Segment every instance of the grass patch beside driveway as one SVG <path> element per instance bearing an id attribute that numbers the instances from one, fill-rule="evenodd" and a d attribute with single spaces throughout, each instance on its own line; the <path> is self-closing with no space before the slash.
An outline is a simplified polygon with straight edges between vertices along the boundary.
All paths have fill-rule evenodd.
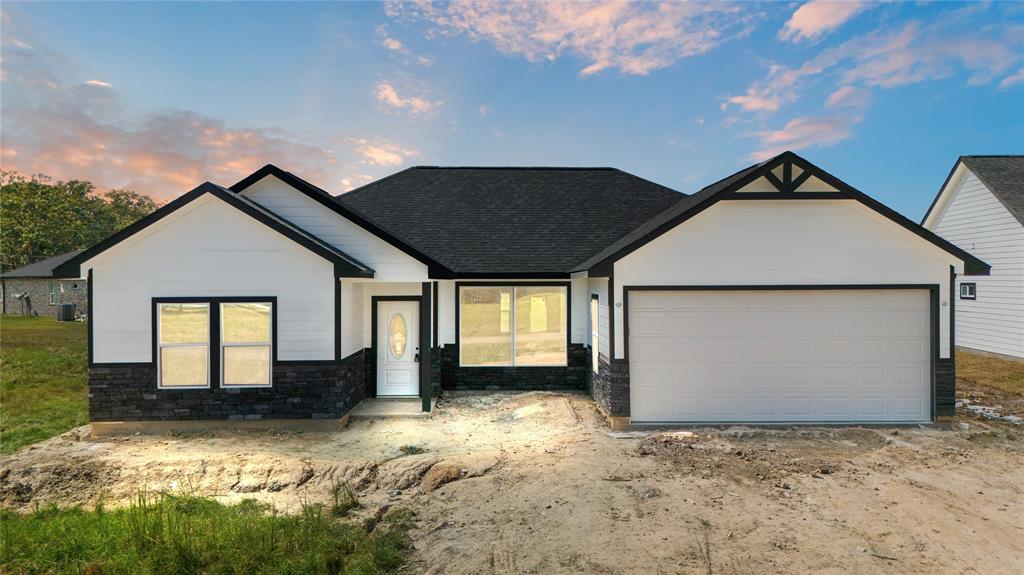
<path id="1" fill-rule="evenodd" d="M 5 315 L 0 317 L 0 416 L 0 454 L 9 454 L 28 444 L 34 443 L 88 423 L 88 393 L 87 389 L 88 363 L 87 325 L 83 322 L 58 322 L 48 317 L 26 317 Z"/>
<path id="2" fill-rule="evenodd" d="M 956 350 L 956 374 L 958 379 L 972 384 L 988 386 L 1009 393 L 1024 396 L 1024 362 L 999 358 L 961 350 Z"/>

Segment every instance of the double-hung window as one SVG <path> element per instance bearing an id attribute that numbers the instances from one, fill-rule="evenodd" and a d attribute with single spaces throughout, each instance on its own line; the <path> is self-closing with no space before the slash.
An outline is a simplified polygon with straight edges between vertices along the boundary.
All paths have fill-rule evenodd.
<path id="1" fill-rule="evenodd" d="M 481 286 L 459 286 L 459 349 L 461 366 L 494 366 L 517 367 L 540 366 L 566 366 L 568 334 L 568 289 L 566 285 L 524 285 L 510 286 L 491 285 Z"/>
<path id="2" fill-rule="evenodd" d="M 237 298 L 187 298 L 188 301 L 156 302 L 156 357 L 159 387 L 167 389 L 198 388 L 209 388 L 213 382 L 222 387 L 266 387 L 272 384 L 274 301 L 241 301 Z"/>
<path id="3" fill-rule="evenodd" d="M 157 303 L 157 365 L 159 377 L 159 388 L 204 388 L 210 386 L 210 305 L 207 301 L 198 303 Z"/>
<path id="4" fill-rule="evenodd" d="M 272 304 L 268 302 L 247 302 L 243 303 L 220 303 L 221 340 L 222 385 L 226 387 L 247 386 L 271 386 L 272 330 Z"/>

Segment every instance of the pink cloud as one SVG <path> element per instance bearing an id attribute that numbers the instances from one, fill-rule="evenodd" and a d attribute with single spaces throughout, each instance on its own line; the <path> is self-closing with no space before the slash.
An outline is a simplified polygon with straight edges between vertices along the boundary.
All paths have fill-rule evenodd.
<path id="1" fill-rule="evenodd" d="M 1024 67 L 1019 70 L 1011 75 L 1006 77 L 1000 82 L 999 87 L 1000 89 L 1004 89 L 1014 85 L 1024 84 Z"/>
<path id="2" fill-rule="evenodd" d="M 836 29 L 872 5 L 867 3 L 848 1 L 811 0 L 798 8 L 780 31 L 779 38 L 783 40 L 794 42 L 802 40 L 814 40 Z"/>
<path id="3" fill-rule="evenodd" d="M 375 96 L 377 100 L 394 110 L 404 110 L 413 115 L 428 115 L 436 112 L 444 103 L 439 100 L 430 100 L 417 96 L 400 96 L 395 87 L 389 81 L 382 81 L 378 83 L 375 92 Z"/>
<path id="4" fill-rule="evenodd" d="M 850 137 L 852 125 L 859 119 L 842 116 L 834 117 L 799 117 L 790 121 L 781 129 L 758 132 L 754 135 L 760 139 L 760 149 L 750 155 L 756 161 L 762 161 L 787 150 L 796 150 L 812 147 L 827 147 L 835 144 Z"/>
<path id="5" fill-rule="evenodd" d="M 866 106 L 870 101 L 871 93 L 868 89 L 851 86 L 844 86 L 831 93 L 826 102 L 826 106 L 831 107 L 848 107 L 861 108 Z"/>
<path id="6" fill-rule="evenodd" d="M 625 74 L 643 75 L 671 65 L 681 59 L 710 51 L 725 41 L 749 31 L 749 23 L 760 15 L 751 5 L 670 2 L 652 3 L 635 3 L 612 0 L 589 2 L 552 1 L 548 2 L 481 0 L 458 0 L 442 3 L 418 0 L 413 2 L 388 1 L 385 9 L 390 16 L 426 21 L 435 24 L 434 33 L 449 35 L 464 34 L 476 41 L 488 41 L 504 53 L 520 55 L 531 62 L 552 61 L 565 54 L 572 54 L 586 62 L 580 73 L 585 76 L 614 68 Z"/>
<path id="7" fill-rule="evenodd" d="M 99 80 L 78 81 L 69 79 L 75 75 L 74 68 L 66 57 L 19 39 L 20 34 L 9 34 L 10 18 L 3 19 L 3 113 L 0 117 L 0 168 L 25 174 L 43 173 L 58 179 L 86 179 L 103 189 L 124 188 L 142 192 L 164 202 L 208 180 L 228 186 L 266 163 L 275 163 L 329 189 L 343 190 L 348 183 L 369 181 L 365 164 L 390 170 L 418 152 L 406 146 L 364 137 L 361 143 L 343 135 L 313 138 L 272 127 L 234 127 L 216 118 L 188 110 L 166 110 L 128 114 L 122 109 L 121 98 L 110 83 Z"/>

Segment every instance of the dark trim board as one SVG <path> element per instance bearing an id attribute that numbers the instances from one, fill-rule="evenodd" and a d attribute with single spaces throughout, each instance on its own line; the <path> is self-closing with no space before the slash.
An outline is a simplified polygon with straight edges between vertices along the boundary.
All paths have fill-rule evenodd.
<path id="1" fill-rule="evenodd" d="M 568 365 L 568 351 L 571 344 L 572 317 L 571 313 L 572 301 L 572 293 L 571 282 L 537 281 L 510 281 L 506 282 L 496 281 L 455 281 L 454 289 L 455 322 L 454 326 L 455 334 L 455 343 L 456 365 L 462 369 L 460 344 L 461 336 L 460 311 L 460 287 L 534 287 L 557 286 L 566 288 L 566 360 Z M 556 366 L 510 366 L 467 366 L 475 369 L 480 368 L 507 369 L 511 368 L 518 369 L 543 368 L 558 367 Z M 514 292 L 512 305 L 514 314 Z"/>
<path id="2" fill-rule="evenodd" d="M 397 248 L 413 258 L 428 266 L 430 277 L 443 278 L 454 277 L 454 272 L 445 266 L 416 249 L 407 243 L 384 230 L 362 215 L 342 203 L 320 188 L 301 178 L 271 164 L 267 164 L 249 176 L 229 187 L 232 192 L 239 194 L 254 184 L 268 176 L 274 176 L 320 204 L 352 222 Z"/>
<path id="3" fill-rule="evenodd" d="M 389 295 L 371 296 L 371 349 L 373 369 L 369 379 L 369 386 L 371 388 L 367 390 L 367 397 L 377 397 L 377 367 L 376 363 L 377 359 L 378 321 L 378 303 L 382 301 L 407 301 L 420 302 L 420 317 L 417 322 L 420 326 L 420 349 L 422 354 L 424 347 L 423 329 L 422 304 L 423 294 L 419 295 Z M 420 384 L 422 393 L 423 383 L 422 362 L 421 360 Z"/>
<path id="4" fill-rule="evenodd" d="M 333 263 L 336 276 L 372 278 L 375 274 L 373 270 L 293 224 L 277 217 L 254 203 L 212 183 L 206 182 L 163 206 L 152 213 L 88 248 L 54 269 L 53 278 L 80 277 L 80 264 L 90 259 L 170 215 L 186 205 L 206 194 L 210 194 L 221 200 L 312 252 Z"/>
<path id="5" fill-rule="evenodd" d="M 930 416 L 934 421 L 937 406 L 936 381 L 935 369 L 940 353 L 940 311 L 939 284 L 825 284 L 819 285 L 798 284 L 794 285 L 661 285 L 623 286 L 623 298 L 624 362 L 629 363 L 629 292 L 660 291 L 676 291 L 680 292 L 693 291 L 841 291 L 860 290 L 865 291 L 888 290 L 928 290 L 930 298 L 930 337 L 931 347 L 929 368 L 931 393 Z M 952 320 L 950 324 L 951 340 L 953 327 Z M 952 360 L 953 352 L 951 347 L 950 355 Z"/>
<path id="6" fill-rule="evenodd" d="M 278 365 L 278 346 L 277 327 L 278 305 L 276 296 L 168 296 L 151 298 L 151 360 L 148 364 L 155 368 L 157 364 L 158 342 L 158 331 L 157 310 L 159 304 L 190 303 L 208 303 L 210 308 L 209 313 L 209 340 L 208 344 L 209 356 L 209 389 L 221 388 L 221 355 L 224 349 L 221 345 L 220 312 L 220 303 L 271 303 L 271 366 Z M 232 389 L 243 389 L 256 386 L 231 386 Z M 178 391 L 173 388 L 159 388 L 163 391 Z M 194 388 L 182 388 L 180 391 L 187 391 Z M 324 363 L 334 363 L 330 359 Z M 269 386 L 259 386 L 264 388 Z"/>
<path id="7" fill-rule="evenodd" d="M 851 199 L 857 201 L 925 240 L 963 261 L 966 275 L 989 275 L 990 266 L 975 256 L 849 185 L 792 152 L 787 151 L 769 160 L 749 167 L 694 194 L 689 202 L 685 200 L 637 229 L 642 232 L 635 231 L 580 264 L 573 271 L 588 271 L 595 275 L 609 273 L 614 263 L 722 200 L 745 199 L 769 199 L 760 192 L 737 192 L 760 177 L 773 176 L 780 191 L 768 194 L 778 200 L 797 199 Z M 822 197 L 816 192 L 790 192 L 786 183 L 780 181 L 770 173 L 781 164 L 784 169 L 790 164 L 800 167 L 804 174 L 810 173 L 838 191 Z"/>
<path id="8" fill-rule="evenodd" d="M 432 303 L 433 307 L 432 326 L 432 347 L 439 347 L 439 283 L 438 281 L 432 281 Z"/>
<path id="9" fill-rule="evenodd" d="M 422 412 L 431 412 L 432 380 L 432 351 L 431 340 L 433 315 L 431 311 L 432 305 L 432 288 L 434 284 L 430 281 L 422 282 L 419 311 L 420 315 L 419 330 L 420 349 L 419 358 L 419 392 L 422 403 Z M 427 317 L 427 321 L 422 320 Z"/>

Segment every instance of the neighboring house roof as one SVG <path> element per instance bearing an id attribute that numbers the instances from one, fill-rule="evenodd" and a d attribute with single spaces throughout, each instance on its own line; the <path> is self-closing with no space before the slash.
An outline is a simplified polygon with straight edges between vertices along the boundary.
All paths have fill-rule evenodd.
<path id="1" fill-rule="evenodd" d="M 54 269 L 83 251 L 81 250 L 75 250 L 59 255 L 55 256 L 0 274 L 0 279 L 25 278 L 54 278 Z"/>
<path id="2" fill-rule="evenodd" d="M 371 220 L 397 238 L 411 244 L 462 277 L 543 276 L 566 276 L 578 263 L 686 197 L 679 192 L 614 168 L 490 167 L 442 167 L 422 166 L 410 168 L 337 197 L 339 203 Z"/>
<path id="3" fill-rule="evenodd" d="M 610 272 L 613 263 L 714 204 L 733 195 L 740 189 L 763 176 L 770 180 L 779 190 L 766 194 L 743 193 L 742 196 L 754 199 L 816 199 L 832 197 L 855 200 L 866 206 L 965 262 L 965 273 L 969 275 L 988 275 L 990 266 L 976 257 L 858 190 L 792 152 L 787 151 L 761 163 L 752 165 L 681 200 L 667 210 L 639 226 L 628 234 L 578 265 L 573 271 L 590 271 L 604 275 Z M 838 191 L 822 195 L 812 192 L 797 192 L 798 182 L 805 181 L 813 175 Z M 781 182 L 772 173 L 774 169 L 787 164 L 800 168 L 803 172 L 791 181 Z"/>
<path id="4" fill-rule="evenodd" d="M 968 155 L 960 157 L 953 167 L 925 215 L 922 219 L 922 223 L 926 222 L 932 212 L 938 205 L 941 197 L 961 162 L 979 179 L 1020 223 L 1024 226 L 1024 155 Z"/>
<path id="5" fill-rule="evenodd" d="M 56 268 L 55 273 L 64 277 L 81 277 L 80 264 L 90 259 L 153 224 L 191 202 L 209 193 L 334 264 L 336 274 L 340 277 L 373 277 L 374 273 L 372 269 L 352 258 L 337 248 L 259 205 L 231 191 L 211 183 L 207 182 L 163 206 L 154 212 L 71 258 Z"/>

